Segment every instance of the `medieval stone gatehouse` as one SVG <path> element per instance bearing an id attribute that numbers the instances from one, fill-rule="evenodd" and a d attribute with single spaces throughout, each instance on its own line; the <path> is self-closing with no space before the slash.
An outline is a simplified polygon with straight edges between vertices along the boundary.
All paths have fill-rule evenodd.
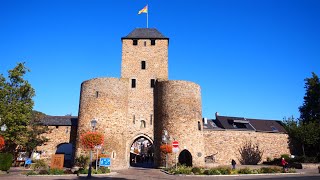
<path id="1" fill-rule="evenodd" d="M 81 146 L 79 141 L 82 133 L 92 131 L 91 122 L 94 118 L 98 123 L 94 130 L 104 133 L 105 139 L 103 148 L 111 159 L 111 168 L 116 169 L 148 163 L 155 166 L 163 166 L 165 157 L 160 151 L 160 147 L 164 133 L 167 132 L 169 145 L 174 139 L 179 142 L 178 162 L 189 165 L 198 166 L 212 165 L 208 163 L 229 164 L 231 158 L 237 159 L 238 154 L 237 150 L 247 139 L 260 144 L 262 148 L 267 148 L 266 157 L 275 157 L 281 154 L 289 153 L 288 147 L 287 136 L 278 121 L 258 121 L 242 118 L 221 116 L 217 115 L 215 120 L 202 119 L 201 95 L 200 86 L 192 82 L 168 80 L 168 51 L 169 39 L 162 34 L 157 29 L 149 28 L 137 28 L 128 35 L 122 38 L 122 57 L 121 78 L 97 78 L 85 81 L 81 85 L 80 101 L 78 119 L 76 124 L 77 130 L 73 130 L 66 141 L 72 145 L 73 158 L 82 154 L 89 154 Z M 280 131 L 259 131 L 258 124 L 274 122 Z M 175 162 L 175 154 L 169 154 L 167 161 L 172 166 Z M 205 162 L 206 157 L 211 156 L 216 153 L 215 161 Z M 54 126 L 50 120 L 54 117 L 48 116 L 44 124 Z M 38 148 L 46 150 L 47 144 Z M 52 155 L 56 150 L 47 149 Z M 56 138 L 54 142 L 60 141 Z M 269 148 L 273 144 L 273 149 Z"/>

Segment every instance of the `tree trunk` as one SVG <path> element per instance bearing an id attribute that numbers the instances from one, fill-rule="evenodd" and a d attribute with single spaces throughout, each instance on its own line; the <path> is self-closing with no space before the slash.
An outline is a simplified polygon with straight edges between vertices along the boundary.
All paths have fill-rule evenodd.
<path id="1" fill-rule="evenodd" d="M 304 144 L 302 144 L 302 145 L 303 156 L 307 156 L 305 154 Z"/>

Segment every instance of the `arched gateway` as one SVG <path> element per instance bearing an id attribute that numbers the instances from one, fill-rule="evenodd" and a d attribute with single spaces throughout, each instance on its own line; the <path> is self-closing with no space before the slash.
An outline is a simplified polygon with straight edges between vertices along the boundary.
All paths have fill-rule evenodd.
<path id="1" fill-rule="evenodd" d="M 179 155 L 179 162 L 181 165 L 190 166 L 191 168 L 192 164 L 192 157 L 191 153 L 187 150 L 186 149 L 182 151 L 181 151 Z"/>
<path id="2" fill-rule="evenodd" d="M 139 167 L 150 168 L 154 166 L 154 148 L 152 139 L 151 139 L 148 137 L 143 135 L 139 135 L 141 136 L 136 137 L 131 145 L 130 150 L 130 166 L 135 167 Z"/>

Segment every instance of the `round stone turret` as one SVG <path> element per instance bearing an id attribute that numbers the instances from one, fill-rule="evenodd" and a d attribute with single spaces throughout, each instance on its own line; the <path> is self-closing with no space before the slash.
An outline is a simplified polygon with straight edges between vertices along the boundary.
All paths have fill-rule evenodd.
<path id="1" fill-rule="evenodd" d="M 202 126 L 201 96 L 200 90 L 200 86 L 194 83 L 185 81 L 158 81 L 155 90 L 155 124 L 154 128 L 155 138 L 155 158 L 157 166 L 164 166 L 165 154 L 159 151 L 161 143 L 163 145 L 162 136 L 165 129 L 168 133 L 169 139 L 168 145 L 174 140 L 178 141 L 180 150 L 177 154 L 179 163 L 189 162 L 187 164 L 191 162 L 191 165 L 198 166 L 204 166 L 204 150 Z M 173 165 L 175 156 L 172 152 L 168 157 L 168 165 Z"/>

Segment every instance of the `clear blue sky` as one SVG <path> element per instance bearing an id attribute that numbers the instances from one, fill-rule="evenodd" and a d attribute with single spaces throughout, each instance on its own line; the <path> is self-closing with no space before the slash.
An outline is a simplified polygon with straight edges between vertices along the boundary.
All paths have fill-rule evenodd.
<path id="1" fill-rule="evenodd" d="M 302 105 L 304 93 L 304 79 L 311 76 L 312 71 L 320 76 L 320 0 L 314 0 L 189 0 L 149 0 L 149 27 L 155 27 L 166 36 L 170 38 L 169 53 L 169 80 L 185 80 L 192 81 L 200 85 L 202 89 L 202 100 L 203 116 L 213 118 L 216 111 L 223 115 L 268 119 L 281 119 L 285 116 L 299 117 L 298 107 Z M 24 62 L 31 71 L 26 77 L 36 90 L 35 105 L 34 109 L 50 115 L 78 115 L 80 88 L 81 82 L 96 77 L 120 77 L 121 59 L 121 37 L 125 36 L 137 27 L 146 27 L 146 15 L 137 15 L 138 11 L 146 5 L 147 0 L 120 0 L 114 1 L 98 0 L 0 0 L 0 73 L 6 75 L 6 71 L 13 68 L 17 62 Z"/>

